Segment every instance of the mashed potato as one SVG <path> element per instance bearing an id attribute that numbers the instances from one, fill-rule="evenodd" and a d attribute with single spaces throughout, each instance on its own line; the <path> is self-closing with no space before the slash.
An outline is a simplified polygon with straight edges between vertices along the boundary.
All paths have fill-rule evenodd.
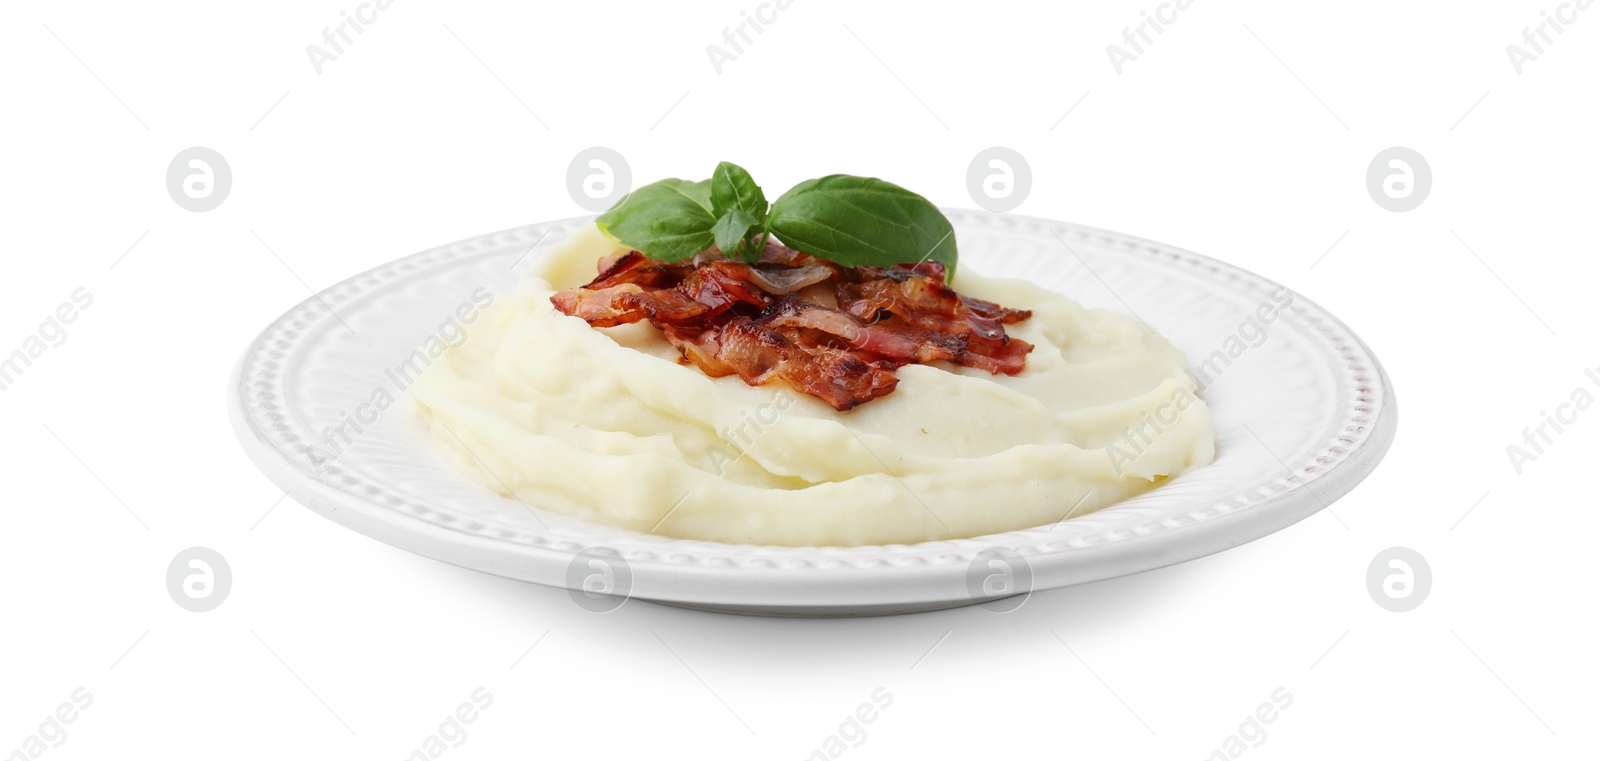
<path id="1" fill-rule="evenodd" d="M 963 271 L 953 284 L 961 293 L 1035 312 L 1031 319 L 1007 327 L 1010 334 L 1035 344 L 1024 372 L 1012 378 L 945 363 L 902 366 L 895 392 L 845 413 L 777 382 L 753 388 L 736 377 L 710 378 L 696 367 L 678 364 L 678 353 L 647 323 L 599 329 L 552 309 L 551 293 L 591 281 L 598 261 L 621 247 L 592 227 L 585 227 L 475 321 L 466 342 L 432 365 L 411 389 L 451 466 L 485 487 L 543 509 L 642 532 L 719 542 L 800 546 L 891 544 L 970 537 L 1048 524 L 1115 504 L 1214 458 L 1215 433 L 1209 408 L 1198 398 L 1185 356 L 1133 317 L 1091 309 L 1025 282 L 991 280 Z"/>

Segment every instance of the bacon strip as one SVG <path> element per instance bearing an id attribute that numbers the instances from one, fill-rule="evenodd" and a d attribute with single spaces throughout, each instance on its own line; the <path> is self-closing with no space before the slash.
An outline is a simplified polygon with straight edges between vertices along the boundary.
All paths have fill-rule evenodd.
<path id="1" fill-rule="evenodd" d="M 760 319 L 770 326 L 808 328 L 832 335 L 858 349 L 905 363 L 924 363 L 939 360 L 955 360 L 967 347 L 962 337 L 891 320 L 864 324 L 846 313 L 813 304 L 791 296 L 764 312 Z"/>
<path id="2" fill-rule="evenodd" d="M 713 377 L 736 375 L 753 386 L 779 380 L 842 411 L 891 393 L 898 382 L 894 371 L 905 364 L 947 361 L 997 374 L 1015 375 L 1023 370 L 1032 344 L 1007 336 L 1004 326 L 1027 319 L 1032 313 L 961 295 L 945 284 L 946 270 L 937 261 L 891 267 L 845 267 L 769 241 L 755 265 L 729 259 L 714 250 L 697 255 L 692 262 L 669 263 L 653 260 L 636 251 L 600 263 L 600 273 L 590 284 L 556 293 L 550 299 L 558 311 L 583 319 L 594 327 L 608 327 L 646 320 L 659 329 L 683 359 Z"/>

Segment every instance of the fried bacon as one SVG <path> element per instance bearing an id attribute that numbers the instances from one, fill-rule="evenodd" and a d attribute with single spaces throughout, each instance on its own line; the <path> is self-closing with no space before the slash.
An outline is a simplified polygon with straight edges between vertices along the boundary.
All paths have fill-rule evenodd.
<path id="1" fill-rule="evenodd" d="M 635 250 L 600 263 L 598 276 L 590 284 L 555 293 L 550 300 L 564 314 L 580 317 L 596 328 L 646 321 L 661 330 L 683 359 L 713 377 L 736 375 L 752 386 L 779 380 L 842 411 L 891 393 L 898 382 L 894 371 L 905 364 L 947 361 L 997 374 L 1015 375 L 1023 370 L 1032 344 L 1008 336 L 1004 326 L 1028 319 L 1032 313 L 961 295 L 947 285 L 945 268 L 935 261 L 891 267 L 846 267 L 770 242 L 754 264 L 729 259 L 712 250 L 680 264 L 655 261 Z"/>

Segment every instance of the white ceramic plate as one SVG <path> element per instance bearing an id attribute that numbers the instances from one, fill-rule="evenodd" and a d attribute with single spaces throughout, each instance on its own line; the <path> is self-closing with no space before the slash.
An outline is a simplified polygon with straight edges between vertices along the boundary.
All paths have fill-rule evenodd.
<path id="1" fill-rule="evenodd" d="M 1279 286 L 1253 274 L 1195 254 L 1131 237 L 1047 220 L 951 209 L 963 266 L 986 275 L 1027 279 L 1092 306 L 1134 313 L 1185 351 L 1207 381 L 1202 394 L 1214 411 L 1218 432 L 1218 460 L 1135 499 L 1058 524 L 974 539 L 891 546 L 804 548 L 733 545 L 666 538 L 586 523 L 503 499 L 454 474 L 426 444 L 403 391 L 386 371 L 410 356 L 477 287 L 508 291 L 522 268 L 590 218 L 576 218 L 504 231 L 418 253 L 347 280 L 302 303 L 271 324 L 244 352 L 230 384 L 230 408 L 237 434 L 253 462 L 302 504 L 357 531 L 413 552 L 484 572 L 568 589 L 590 573 L 590 547 L 610 553 L 615 590 L 645 600 L 716 610 L 785 615 L 872 615 L 952 607 L 975 602 L 972 584 L 1001 569 L 1010 591 L 1042 590 L 1140 572 L 1208 555 L 1275 532 L 1328 506 L 1376 468 L 1397 427 L 1394 393 L 1376 357 L 1340 321 L 1302 297 L 1260 330 L 1248 321 Z M 348 444 L 327 432 L 353 418 L 363 429 Z M 1025 560 L 992 566 L 993 548 L 1005 548 Z M 338 458 L 318 469 L 308 454 L 312 445 Z M 397 400 L 386 412 L 377 409 L 385 395 Z"/>

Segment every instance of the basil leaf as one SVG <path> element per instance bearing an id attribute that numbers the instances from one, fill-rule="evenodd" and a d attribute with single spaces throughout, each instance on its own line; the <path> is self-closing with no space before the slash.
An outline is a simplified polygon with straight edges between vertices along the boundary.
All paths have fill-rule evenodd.
<path id="1" fill-rule="evenodd" d="M 712 229 L 716 222 L 712 210 L 710 181 L 692 182 L 679 179 L 666 179 L 635 189 L 595 221 L 603 232 L 654 259 L 671 262 L 686 260 L 711 247 L 714 241 Z"/>
<path id="2" fill-rule="evenodd" d="M 720 162 L 714 172 L 711 182 L 711 197 L 714 215 L 721 218 L 735 210 L 741 210 L 749 215 L 758 223 L 764 223 L 768 213 L 768 204 L 762 190 L 745 169 L 729 162 Z"/>
<path id="3" fill-rule="evenodd" d="M 880 179 L 843 175 L 832 175 L 799 183 L 774 202 L 765 227 L 791 248 L 848 266 L 890 266 L 931 260 L 943 263 L 950 276 L 955 272 L 958 255 L 952 226 L 938 208 L 920 195 Z"/>
<path id="4" fill-rule="evenodd" d="M 742 250 L 748 247 L 748 242 L 753 230 L 759 224 L 755 217 L 741 209 L 735 209 L 719 218 L 712 230 L 716 245 L 723 254 L 731 258 L 742 255 Z"/>

